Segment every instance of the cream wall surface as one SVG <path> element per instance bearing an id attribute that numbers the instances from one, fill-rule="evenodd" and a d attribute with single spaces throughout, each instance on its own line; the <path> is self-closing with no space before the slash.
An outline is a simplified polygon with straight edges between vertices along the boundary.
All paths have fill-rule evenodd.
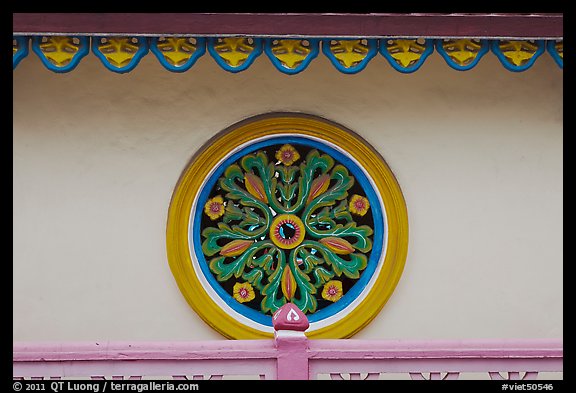
<path id="1" fill-rule="evenodd" d="M 165 240 L 166 220 L 170 199 L 178 178 L 197 149 L 217 132 L 247 117 L 273 111 L 292 111 L 316 114 L 352 129 L 377 148 L 395 174 L 406 198 L 411 238 L 404 273 L 392 297 L 376 319 L 353 338 L 386 339 L 562 338 L 563 331 L 563 73 L 549 56 L 541 56 L 532 68 L 522 73 L 507 72 L 494 55 L 487 54 L 473 70 L 462 72 L 452 70 L 436 52 L 416 73 L 405 75 L 396 71 L 379 55 L 358 75 L 345 75 L 338 71 L 321 55 L 301 74 L 290 76 L 278 72 L 264 55 L 247 70 L 236 75 L 223 70 L 206 54 L 185 74 L 167 72 L 151 53 L 130 73 L 122 75 L 108 71 L 93 55 L 87 56 L 74 71 L 67 74 L 52 73 L 31 53 L 13 72 L 13 337 L 15 341 L 177 340 L 224 339 L 196 315 L 179 292 L 167 262 Z"/>

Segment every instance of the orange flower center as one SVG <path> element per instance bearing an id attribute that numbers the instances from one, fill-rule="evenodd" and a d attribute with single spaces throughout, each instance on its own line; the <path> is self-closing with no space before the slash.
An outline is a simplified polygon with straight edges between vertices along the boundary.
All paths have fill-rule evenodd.
<path id="1" fill-rule="evenodd" d="M 275 245 L 283 249 L 292 249 L 298 246 L 304 240 L 305 232 L 304 224 L 298 216 L 288 214 L 277 215 L 272 223 L 270 230 L 271 239 Z"/>

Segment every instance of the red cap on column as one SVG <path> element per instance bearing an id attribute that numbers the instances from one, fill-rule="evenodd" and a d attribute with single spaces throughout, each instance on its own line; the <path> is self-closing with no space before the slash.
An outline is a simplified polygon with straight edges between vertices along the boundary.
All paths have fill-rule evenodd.
<path id="1" fill-rule="evenodd" d="M 276 331 L 281 330 L 289 330 L 303 332 L 309 327 L 309 322 L 306 316 L 295 304 L 291 303 L 286 303 L 273 314 L 273 326 Z"/>

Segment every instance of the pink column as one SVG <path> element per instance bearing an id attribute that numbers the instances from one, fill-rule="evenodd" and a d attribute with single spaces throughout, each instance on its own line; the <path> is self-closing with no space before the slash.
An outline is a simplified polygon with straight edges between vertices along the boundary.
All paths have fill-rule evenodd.
<path id="1" fill-rule="evenodd" d="M 308 339 L 303 332 L 310 326 L 307 318 L 298 307 L 291 303 L 287 303 L 275 312 L 273 316 L 273 324 L 275 331 L 275 345 L 278 351 L 277 364 L 277 380 L 309 380 L 308 351 Z"/>

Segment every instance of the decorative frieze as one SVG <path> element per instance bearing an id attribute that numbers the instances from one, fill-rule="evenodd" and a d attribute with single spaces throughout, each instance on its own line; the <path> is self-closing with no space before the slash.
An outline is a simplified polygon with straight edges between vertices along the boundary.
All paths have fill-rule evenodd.
<path id="1" fill-rule="evenodd" d="M 65 36 L 13 36 L 13 69 L 28 55 L 28 42 L 31 38 L 33 50 L 49 70 L 60 73 L 72 71 L 89 51 L 90 45 L 93 52 L 109 70 L 119 73 L 131 72 L 143 57 L 147 55 L 149 49 L 166 69 L 173 72 L 186 72 L 208 51 L 217 64 L 225 70 L 234 73 L 248 69 L 263 52 L 276 68 L 283 73 L 293 75 L 304 71 L 321 51 L 327 57 L 337 70 L 345 74 L 359 73 L 379 52 L 395 70 L 404 73 L 412 73 L 422 67 L 428 57 L 436 50 L 451 68 L 460 71 L 470 70 L 479 64 L 480 60 L 490 51 L 497 57 L 506 69 L 515 72 L 527 71 L 546 50 L 559 66 L 563 69 L 563 40 L 494 40 L 474 38 L 461 39 L 385 38 L 331 38 L 327 39 L 313 38 L 199 37 L 182 36 L 146 37 L 113 36 L 109 37 Z"/>

